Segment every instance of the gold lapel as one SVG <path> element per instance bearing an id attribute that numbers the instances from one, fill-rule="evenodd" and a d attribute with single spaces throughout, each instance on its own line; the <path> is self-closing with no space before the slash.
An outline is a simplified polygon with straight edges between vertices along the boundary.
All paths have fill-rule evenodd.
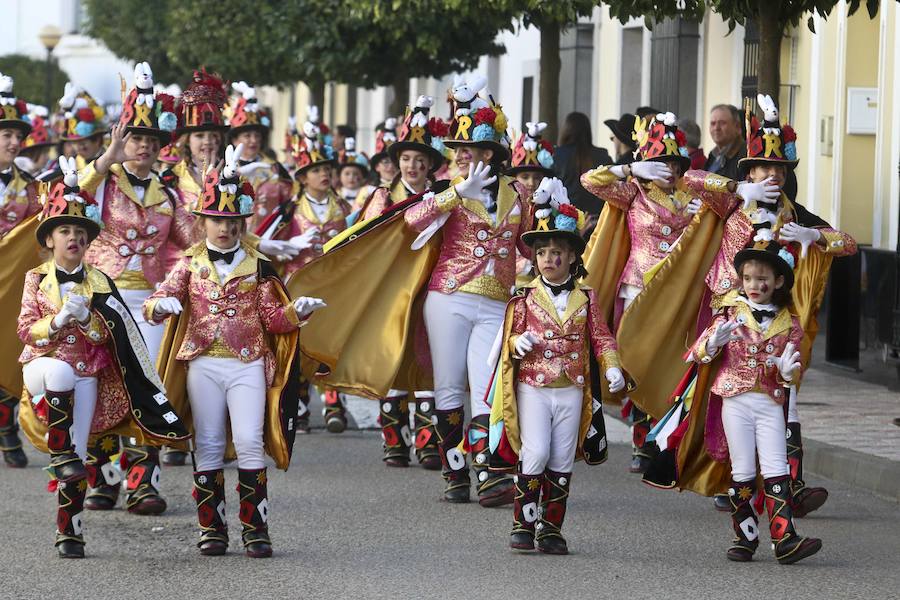
<path id="1" fill-rule="evenodd" d="M 580 286 L 576 286 L 576 288 L 570 292 L 567 302 L 566 308 L 561 319 L 562 324 L 567 323 L 583 305 L 584 306 L 588 301 L 587 291 Z"/>
<path id="2" fill-rule="evenodd" d="M 758 333 L 762 333 L 762 331 L 754 316 L 753 316 L 751 307 L 744 302 L 736 300 L 734 304 L 736 308 L 737 316 L 744 318 L 744 326 Z"/>
<path id="3" fill-rule="evenodd" d="M 680 214 L 685 206 L 691 199 L 689 194 L 682 189 L 677 187 L 671 196 L 660 188 L 654 183 L 650 182 L 646 188 L 648 198 L 655 203 L 674 214 Z"/>
<path id="4" fill-rule="evenodd" d="M 219 279 L 217 270 L 210 260 L 205 239 L 185 251 L 185 256 L 191 257 L 190 268 L 191 272 L 195 273 L 202 278 L 208 279 L 220 285 L 222 285 Z"/>
<path id="5" fill-rule="evenodd" d="M 409 192 L 401 180 L 398 178 L 395 184 L 390 189 L 390 197 L 392 205 L 398 204 L 407 200 Z"/>
<path id="6" fill-rule="evenodd" d="M 116 180 L 117 187 L 123 194 L 135 203 L 142 207 L 144 206 L 138 198 L 128 178 L 123 166 L 119 164 L 113 164 L 110 168 L 110 172 L 116 175 L 117 181 Z"/>
<path id="7" fill-rule="evenodd" d="M 528 284 L 534 288 L 533 294 L 537 303 L 558 325 L 562 326 L 564 322 L 560 317 L 544 285 L 540 282 L 540 278 L 538 277 L 530 284 Z M 571 293 L 569 300 L 571 303 Z"/>
<path id="8" fill-rule="evenodd" d="M 28 186 L 30 181 L 24 178 L 18 168 L 13 165 L 12 174 L 13 172 L 13 177 L 8 187 L 15 192 L 15 201 L 20 204 L 27 204 L 28 200 L 27 196 L 19 196 L 19 192 Z"/>
<path id="9" fill-rule="evenodd" d="M 242 240 L 241 244 L 241 248 L 245 251 L 246 255 L 242 260 L 228 276 L 222 284 L 224 288 L 232 279 L 243 278 L 257 272 L 257 259 L 263 256 L 254 249 L 247 243 Z"/>
<path id="10" fill-rule="evenodd" d="M 57 279 L 55 273 L 55 264 L 53 260 L 44 263 L 37 268 L 37 272 L 45 275 L 40 285 L 40 290 L 50 303 L 58 309 L 62 309 L 62 302 Z"/>
<path id="11" fill-rule="evenodd" d="M 767 340 L 779 334 L 789 330 L 791 326 L 791 315 L 788 309 L 782 308 L 775 317 L 764 335 L 764 339 Z"/>
<path id="12" fill-rule="evenodd" d="M 513 185 L 513 178 L 506 176 L 500 176 L 497 204 L 497 226 L 505 220 L 515 204 L 518 196 Z"/>
<path id="13" fill-rule="evenodd" d="M 186 192 L 198 195 L 199 196 L 201 192 L 201 188 L 194 178 L 185 159 L 173 166 L 172 172 L 178 177 L 178 184 L 181 189 Z"/>
<path id="14" fill-rule="evenodd" d="M 305 193 L 302 190 L 296 202 L 301 215 L 307 220 L 318 225 L 323 225 L 336 219 L 343 216 L 343 211 L 340 210 L 337 197 L 333 192 L 329 191 L 327 199 L 327 210 L 324 220 L 320 222 L 312 209 L 311 204 Z"/>
<path id="15" fill-rule="evenodd" d="M 83 284 L 87 297 L 91 298 L 94 293 L 108 294 L 111 293 L 111 288 L 107 279 L 100 271 L 90 266 L 85 263 L 83 268 L 87 271 Z"/>
<path id="16" fill-rule="evenodd" d="M 169 197 L 167 193 L 164 189 L 164 186 L 160 180 L 151 174 L 151 182 L 145 193 L 143 204 L 144 208 L 149 208 L 167 201 Z"/>

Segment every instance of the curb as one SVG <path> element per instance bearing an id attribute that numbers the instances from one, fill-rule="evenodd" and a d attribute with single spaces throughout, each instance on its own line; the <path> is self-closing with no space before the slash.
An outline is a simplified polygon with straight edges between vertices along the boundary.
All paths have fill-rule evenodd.
<path id="1" fill-rule="evenodd" d="M 888 500 L 900 502 L 900 462 L 817 441 L 807 437 L 803 441 L 803 450 L 804 470 L 836 481 L 864 489 Z"/>

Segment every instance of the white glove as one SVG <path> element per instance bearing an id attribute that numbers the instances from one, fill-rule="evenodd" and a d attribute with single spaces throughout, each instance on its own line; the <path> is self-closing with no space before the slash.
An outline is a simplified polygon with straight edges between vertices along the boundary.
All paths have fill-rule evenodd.
<path id="1" fill-rule="evenodd" d="M 174 315 L 180 314 L 183 310 L 183 308 L 179 300 L 174 297 L 165 297 L 160 299 L 159 299 L 154 307 L 153 312 L 155 316 Z"/>
<path id="2" fill-rule="evenodd" d="M 736 191 L 736 195 L 743 200 L 743 207 L 746 211 L 752 202 L 771 202 L 775 201 L 780 197 L 781 191 L 779 187 L 772 182 L 772 177 L 768 177 L 762 181 L 757 183 L 749 182 L 741 182 L 737 184 Z"/>
<path id="3" fill-rule="evenodd" d="M 293 301 L 293 306 L 299 318 L 304 318 L 308 316 L 316 310 L 326 307 L 327 305 L 322 299 L 309 297 L 299 297 Z"/>
<path id="4" fill-rule="evenodd" d="M 793 343 L 788 343 L 780 357 L 772 356 L 783 380 L 787 382 L 791 382 L 795 370 L 801 367 L 800 359 L 801 355 L 799 351 L 795 351 L 795 347 Z"/>
<path id="5" fill-rule="evenodd" d="M 702 201 L 698 198 L 693 198 L 686 206 L 684 210 L 686 214 L 691 215 L 695 215 L 699 212 L 702 207 Z"/>
<path id="6" fill-rule="evenodd" d="M 780 229 L 778 234 L 781 241 L 793 242 L 797 242 L 801 244 L 801 259 L 806 257 L 809 246 L 819 241 L 821 234 L 819 230 L 802 226 L 794 222 L 790 222 L 783 225 Z"/>
<path id="7" fill-rule="evenodd" d="M 455 186 L 456 192 L 461 197 L 481 201 L 482 195 L 482 190 L 496 181 L 497 177 L 490 175 L 490 165 L 486 165 L 480 160 L 477 165 L 469 165 L 469 170 L 467 178 L 462 182 Z"/>
<path id="8" fill-rule="evenodd" d="M 522 358 L 534 349 L 534 345 L 537 341 L 538 337 L 531 333 L 526 331 L 517 338 L 514 345 L 515 352 L 514 354 L 515 358 Z"/>
<path id="9" fill-rule="evenodd" d="M 312 239 L 319 234 L 319 228 L 314 227 L 297 236 L 293 237 L 287 242 L 296 249 L 298 253 L 304 250 L 311 248 L 313 243 Z"/>
<path id="10" fill-rule="evenodd" d="M 609 393 L 616 393 L 622 391 L 625 387 L 625 379 L 621 370 L 616 367 L 606 369 L 605 376 L 609 384 Z"/>
<path id="11" fill-rule="evenodd" d="M 65 304 L 76 321 L 83 323 L 89 319 L 90 315 L 89 309 L 87 303 L 87 298 L 80 295 L 75 295 L 68 298 Z"/>
<path id="12" fill-rule="evenodd" d="M 629 164 L 632 175 L 641 179 L 652 181 L 659 181 L 665 183 L 672 177 L 672 171 L 667 165 L 661 162 L 653 161 L 640 161 Z"/>
<path id="13" fill-rule="evenodd" d="M 277 257 L 281 260 L 295 258 L 301 250 L 287 241 L 262 239 L 259 243 L 258 250 L 264 254 Z"/>
<path id="14" fill-rule="evenodd" d="M 242 165 L 238 165 L 237 170 L 238 174 L 242 176 L 247 177 L 251 176 L 256 171 L 260 169 L 270 169 L 270 164 L 262 161 L 258 161 Z"/>
<path id="15" fill-rule="evenodd" d="M 555 178 L 545 177 L 533 194 L 533 203 L 539 205 L 545 205 L 549 203 L 554 187 Z"/>
<path id="16" fill-rule="evenodd" d="M 61 309 L 52 320 L 53 329 L 57 330 L 57 331 L 63 328 L 68 324 L 75 319 L 74 315 L 72 313 L 72 307 L 69 302 L 66 302 Z"/>
<path id="17" fill-rule="evenodd" d="M 733 332 L 742 325 L 736 321 L 728 321 L 717 326 L 712 335 L 708 338 L 706 346 L 707 353 L 711 355 L 716 353 L 722 347 L 738 336 Z"/>

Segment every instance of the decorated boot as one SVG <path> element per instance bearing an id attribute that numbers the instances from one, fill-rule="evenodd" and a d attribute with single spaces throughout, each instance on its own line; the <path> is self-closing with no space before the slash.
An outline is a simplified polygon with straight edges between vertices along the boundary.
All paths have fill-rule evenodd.
<path id="1" fill-rule="evenodd" d="M 84 465 L 81 460 L 75 452 L 71 435 L 71 429 L 73 425 L 74 390 L 59 392 L 45 390 L 45 397 L 48 410 L 48 423 L 47 444 L 50 455 L 50 465 L 55 477 L 60 483 L 82 481 L 86 479 L 87 475 Z M 79 513 L 81 511 L 83 499 L 78 502 Z"/>
<path id="2" fill-rule="evenodd" d="M 87 449 L 86 467 L 89 487 L 84 506 L 87 510 L 111 510 L 115 507 L 120 493 L 122 478 L 120 470 L 113 463 L 111 458 L 120 452 L 121 448 L 119 436 L 114 434 L 105 434 L 92 440 Z"/>
<path id="3" fill-rule="evenodd" d="M 515 495 L 515 484 L 509 475 L 489 470 L 490 461 L 489 438 L 489 415 L 481 415 L 473 418 L 469 424 L 468 435 L 468 447 L 472 460 L 472 468 L 476 475 L 479 504 L 484 507 L 495 507 L 513 503 Z"/>
<path id="4" fill-rule="evenodd" d="M 386 465 L 392 467 L 408 467 L 410 458 L 409 453 L 409 437 L 408 410 L 404 412 L 403 407 L 406 402 L 405 394 L 386 398 L 381 402 L 379 420 L 381 426 L 383 441 L 383 459 Z"/>
<path id="5" fill-rule="evenodd" d="M 325 390 L 323 400 L 325 406 L 324 411 L 324 416 L 326 429 L 332 433 L 342 433 L 347 428 L 347 420 L 345 408 L 338 392 L 333 390 Z"/>
<path id="6" fill-rule="evenodd" d="M 548 554 L 563 555 L 568 554 L 567 543 L 561 533 L 561 529 L 566 513 L 571 477 L 571 473 L 558 473 L 547 469 L 542 488 L 541 511 L 541 518 L 536 527 L 537 533 L 538 551 Z"/>
<path id="7" fill-rule="evenodd" d="M 447 410 L 435 410 L 435 428 L 442 465 L 442 475 L 446 482 L 444 497 L 446 501 L 453 503 L 469 503 L 469 495 L 470 481 L 465 456 L 459 449 L 463 439 L 463 427 L 464 413 L 462 408 Z"/>
<path id="8" fill-rule="evenodd" d="M 751 503 L 756 483 L 755 479 L 745 482 L 738 482 L 732 481 L 727 495 L 731 508 L 732 523 L 735 534 L 731 547 L 727 550 L 727 559 L 741 563 L 751 561 L 759 543 L 758 519 Z"/>
<path id="9" fill-rule="evenodd" d="M 242 526 L 242 539 L 248 556 L 254 558 L 266 558 L 272 556 L 272 548 L 267 526 L 268 512 L 267 485 L 267 472 L 265 467 L 261 469 L 238 469 L 238 475 L 239 479 L 238 490 L 240 501 L 239 515 Z"/>
<path id="10" fill-rule="evenodd" d="M 776 559 L 782 564 L 790 564 L 813 555 L 819 551 L 822 545 L 821 540 L 814 538 L 801 537 L 796 533 L 792 520 L 791 495 L 791 480 L 789 475 L 765 479 L 765 503 L 769 518 L 771 538 L 774 545 Z"/>
<path id="11" fill-rule="evenodd" d="M 538 518 L 541 489 L 543 485 L 544 475 L 523 475 L 520 470 L 515 479 L 514 524 L 510 537 L 510 548 L 516 550 L 529 551 L 534 549 L 535 526 Z"/>
<path id="12" fill-rule="evenodd" d="M 222 469 L 209 471 L 195 472 L 193 496 L 197 504 L 198 521 L 200 530 L 200 538 L 197 544 L 201 554 L 209 556 L 217 556 L 226 554 L 228 543 L 228 535 L 225 511 L 224 473 Z"/>
<path id="13" fill-rule="evenodd" d="M 25 468 L 28 462 L 18 435 L 17 414 L 18 399 L 11 396 L 0 390 L 0 451 L 3 455 L 4 463 L 11 468 Z"/>
<path id="14" fill-rule="evenodd" d="M 441 468 L 441 461 L 433 420 L 433 406 L 434 400 L 433 396 L 421 398 L 417 396 L 414 416 L 415 430 L 415 451 L 418 462 L 424 468 L 428 470 L 437 470 Z"/>
<path id="15" fill-rule="evenodd" d="M 295 430 L 295 434 L 306 434 L 310 433 L 310 416 L 309 405 L 310 401 L 309 390 L 310 385 L 308 380 L 302 378 L 300 383 L 297 422 Z"/>
<path id="16" fill-rule="evenodd" d="M 163 513 L 167 507 L 166 501 L 161 497 L 159 489 L 161 470 L 159 460 L 159 448 L 148 446 L 137 446 L 125 441 L 125 465 L 127 469 L 126 482 L 126 497 L 125 506 L 130 513 L 142 515 L 155 515 Z"/>
<path id="17" fill-rule="evenodd" d="M 162 454 L 161 461 L 163 465 L 170 466 L 184 466 L 187 462 L 188 452 L 180 449 L 166 446 Z"/>
<path id="18" fill-rule="evenodd" d="M 87 485 L 87 480 L 83 477 L 75 480 L 58 480 L 57 491 L 58 508 L 57 513 L 57 528 L 55 544 L 60 558 L 84 558 L 84 541 L 82 531 L 82 514 Z"/>
<path id="19" fill-rule="evenodd" d="M 807 487 L 803 480 L 803 452 L 800 422 L 787 423 L 786 435 L 787 439 L 787 457 L 791 476 L 792 504 L 794 517 L 801 518 L 818 509 L 827 501 L 828 491 L 822 487 Z"/>

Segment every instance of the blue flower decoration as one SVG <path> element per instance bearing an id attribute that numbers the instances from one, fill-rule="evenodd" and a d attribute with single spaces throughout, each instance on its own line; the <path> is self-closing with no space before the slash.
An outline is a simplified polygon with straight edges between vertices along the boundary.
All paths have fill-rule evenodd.
<path id="1" fill-rule="evenodd" d="M 100 224 L 101 217 L 99 207 L 96 205 L 90 205 L 85 208 L 85 216 L 95 222 Z"/>
<path id="2" fill-rule="evenodd" d="M 269 117 L 267 116 L 262 116 L 260 120 L 260 124 L 265 127 L 270 127 L 271 121 Z"/>
<path id="3" fill-rule="evenodd" d="M 367 167 L 369 163 L 365 156 L 361 154 L 357 154 L 354 161 L 357 164 L 364 167 Z"/>
<path id="4" fill-rule="evenodd" d="M 95 127 L 94 123 L 80 121 L 76 124 L 75 129 L 76 134 L 80 137 L 88 137 L 94 133 Z"/>
<path id="5" fill-rule="evenodd" d="M 782 259 L 789 265 L 791 269 L 795 269 L 795 262 L 794 257 L 786 248 L 781 248 L 778 252 L 778 256 Z"/>
<path id="6" fill-rule="evenodd" d="M 326 159 L 330 160 L 333 159 L 334 155 L 334 151 L 332 147 L 329 141 L 329 143 L 323 146 L 322 149 L 324 155 L 325 155 Z"/>
<path id="7" fill-rule="evenodd" d="M 253 202 L 252 198 L 248 194 L 243 194 L 239 196 L 239 213 L 246 214 L 252 212 L 252 208 Z"/>
<path id="8" fill-rule="evenodd" d="M 577 224 L 577 219 L 563 214 L 558 214 L 555 219 L 555 225 L 556 229 L 564 231 L 574 232 L 576 228 Z"/>
<path id="9" fill-rule="evenodd" d="M 332 146 L 333 136 L 330 134 L 326 134 L 321 137 L 321 141 L 323 145 L 330 148 Z"/>
<path id="10" fill-rule="evenodd" d="M 431 141 L 431 147 L 433 148 L 442 154 L 444 154 L 446 147 L 441 138 L 433 137 Z"/>
<path id="11" fill-rule="evenodd" d="M 164 131 L 170 132 L 174 130 L 177 126 L 177 118 L 175 114 L 171 112 L 162 112 L 158 119 L 158 124 L 160 129 Z"/>
<path id="12" fill-rule="evenodd" d="M 690 156 L 687 148 L 683 146 L 679 147 L 679 152 L 681 156 L 689 158 Z"/>
<path id="13" fill-rule="evenodd" d="M 787 142 L 784 147 L 784 151 L 785 157 L 789 160 L 797 160 L 797 155 L 796 146 L 794 142 Z"/>
<path id="14" fill-rule="evenodd" d="M 475 128 L 472 134 L 472 140 L 476 142 L 487 141 L 496 141 L 494 128 L 490 124 L 483 123 Z"/>
<path id="15" fill-rule="evenodd" d="M 554 163 L 553 156 L 545 149 L 541 149 L 537 155 L 537 159 L 540 165 L 547 169 L 551 169 Z"/>

